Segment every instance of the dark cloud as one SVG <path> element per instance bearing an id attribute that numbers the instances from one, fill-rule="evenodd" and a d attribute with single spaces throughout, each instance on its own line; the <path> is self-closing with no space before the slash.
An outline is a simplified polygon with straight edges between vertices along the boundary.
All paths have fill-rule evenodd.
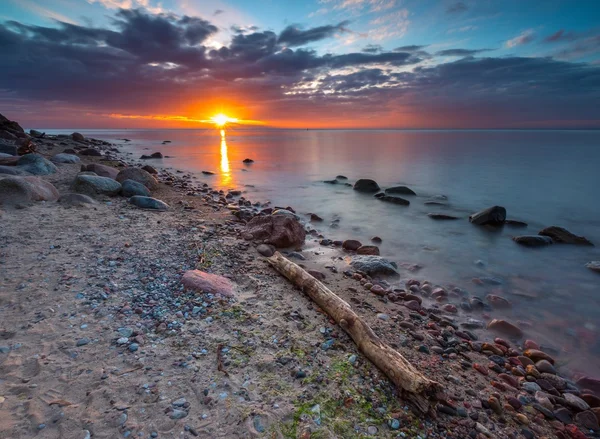
<path id="1" fill-rule="evenodd" d="M 395 48 L 393 51 L 398 52 L 414 52 L 419 51 L 427 47 L 426 45 L 409 45 L 407 46 L 403 46 Z"/>
<path id="2" fill-rule="evenodd" d="M 362 52 L 367 53 L 378 53 L 383 51 L 383 47 L 379 45 L 369 44 L 363 48 L 362 51 Z"/>
<path id="3" fill-rule="evenodd" d="M 213 16 L 216 16 L 224 13 L 225 11 L 220 9 L 216 9 L 213 14 Z"/>
<path id="4" fill-rule="evenodd" d="M 448 50 L 443 50 L 436 53 L 436 55 L 441 56 L 466 57 L 469 56 L 477 55 L 476 54 L 492 50 L 493 49 L 446 49 Z"/>
<path id="5" fill-rule="evenodd" d="M 562 29 L 544 38 L 544 42 L 551 44 L 559 45 L 560 49 L 553 55 L 560 59 L 579 59 L 600 54 L 600 31 L 596 30 L 582 32 L 566 31 Z"/>
<path id="6" fill-rule="evenodd" d="M 447 8 L 446 12 L 449 14 L 455 14 L 464 12 L 468 10 L 469 9 L 467 5 L 463 2 L 457 2 L 452 4 Z"/>
<path id="7" fill-rule="evenodd" d="M 313 42 L 319 41 L 331 37 L 338 32 L 347 32 L 346 26 L 350 23 L 348 21 L 344 21 L 336 25 L 328 25 L 311 28 L 304 30 L 297 25 L 291 25 L 285 28 L 280 34 L 278 39 L 278 43 L 291 47 L 301 46 Z"/>

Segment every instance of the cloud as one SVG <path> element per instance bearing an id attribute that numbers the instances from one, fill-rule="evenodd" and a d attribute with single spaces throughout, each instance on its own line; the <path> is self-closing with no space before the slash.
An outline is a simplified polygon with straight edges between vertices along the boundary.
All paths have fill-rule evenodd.
<path id="1" fill-rule="evenodd" d="M 159 2 L 156 6 L 151 5 L 150 0 L 86 0 L 90 3 L 96 3 L 100 4 L 106 8 L 111 9 L 128 9 L 143 8 L 148 11 L 155 14 L 162 13 L 164 12 L 164 10 Z"/>
<path id="2" fill-rule="evenodd" d="M 463 2 L 456 2 L 449 6 L 445 11 L 449 14 L 455 14 L 462 13 L 468 10 L 469 9 L 467 5 Z"/>
<path id="3" fill-rule="evenodd" d="M 527 44 L 531 42 L 535 39 L 535 32 L 531 29 L 527 29 L 517 36 L 505 42 L 505 46 L 508 48 L 511 48 Z"/>
<path id="4" fill-rule="evenodd" d="M 394 49 L 394 51 L 399 52 L 412 52 L 419 51 L 427 47 L 427 45 L 408 45 L 406 46 L 401 46 Z"/>
<path id="5" fill-rule="evenodd" d="M 478 26 L 474 25 L 469 25 L 465 26 L 461 26 L 463 27 L 449 29 L 447 32 L 449 34 L 460 32 L 460 33 L 472 31 L 478 29 Z"/>
<path id="6" fill-rule="evenodd" d="M 380 12 L 394 8 L 397 4 L 397 0 L 320 0 L 320 3 L 333 5 L 333 9 L 342 9 L 349 10 L 355 13 L 365 13 Z"/>
<path id="7" fill-rule="evenodd" d="M 484 52 L 489 51 L 494 49 L 446 49 L 448 50 L 443 50 L 436 53 L 437 56 L 442 56 L 463 57 L 472 56 Z"/>
<path id="8" fill-rule="evenodd" d="M 383 50 L 382 46 L 378 45 L 369 44 L 363 48 L 362 51 L 362 52 L 367 53 L 378 53 L 383 51 Z"/>
<path id="9" fill-rule="evenodd" d="M 220 9 L 216 9 L 213 14 L 213 16 L 217 16 L 224 13 L 225 11 Z"/>
<path id="10" fill-rule="evenodd" d="M 331 37 L 338 33 L 348 32 L 346 26 L 350 23 L 347 21 L 343 21 L 336 25 L 328 25 L 311 28 L 304 30 L 297 25 L 291 25 L 285 28 L 279 35 L 278 42 L 289 47 L 295 47 L 304 45 Z"/>

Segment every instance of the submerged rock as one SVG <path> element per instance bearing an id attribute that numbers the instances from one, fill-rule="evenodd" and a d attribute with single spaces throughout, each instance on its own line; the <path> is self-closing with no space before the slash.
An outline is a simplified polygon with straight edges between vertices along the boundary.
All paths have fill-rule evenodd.
<path id="1" fill-rule="evenodd" d="M 355 269 L 366 273 L 370 275 L 377 274 L 397 274 L 397 265 L 394 263 L 380 256 L 368 255 L 360 255 L 352 258 L 350 265 Z"/>
<path id="2" fill-rule="evenodd" d="M 494 319 L 487 325 L 487 329 L 501 333 L 507 335 L 511 337 L 519 338 L 523 336 L 523 333 L 521 329 L 509 322 L 504 320 L 498 319 Z"/>
<path id="3" fill-rule="evenodd" d="M 222 276 L 204 272 L 199 270 L 190 270 L 185 273 L 182 278 L 182 283 L 186 289 L 194 291 L 221 295 L 227 297 L 234 297 L 234 290 L 233 285 L 230 280 Z"/>
<path id="4" fill-rule="evenodd" d="M 249 158 L 247 158 L 243 160 L 243 163 L 248 164 L 254 163 L 254 160 Z"/>
<path id="5" fill-rule="evenodd" d="M 403 198 L 394 196 L 384 195 L 377 198 L 382 201 L 400 205 L 410 205 L 409 201 Z"/>
<path id="6" fill-rule="evenodd" d="M 429 217 L 436 220 L 456 220 L 460 218 L 454 216 L 445 214 L 437 213 L 428 213 L 428 217 Z"/>
<path id="7" fill-rule="evenodd" d="M 374 245 L 362 245 L 355 251 L 359 255 L 374 255 L 379 256 L 380 252 L 379 247 L 378 247 Z"/>
<path id="8" fill-rule="evenodd" d="M 12 205 L 32 202 L 35 201 L 56 201 L 59 197 L 59 191 L 50 183 L 37 177 L 29 176 L 20 177 L 14 176 L 0 179 L 0 205 Z"/>
<path id="9" fill-rule="evenodd" d="M 115 196 L 121 191 L 121 184 L 113 179 L 106 177 L 79 174 L 75 179 L 72 188 L 75 192 L 81 193 L 93 196 L 98 194 L 103 195 Z"/>
<path id="10" fill-rule="evenodd" d="M 594 244 L 584 237 L 575 235 L 564 228 L 556 226 L 551 226 L 541 230 L 538 234 L 542 236 L 550 237 L 554 242 L 559 243 L 579 245 L 593 246 Z"/>
<path id="11" fill-rule="evenodd" d="M 385 193 L 388 194 L 394 194 L 413 195 L 417 195 L 414 191 L 406 186 L 396 186 L 389 188 L 385 189 Z"/>
<path id="12" fill-rule="evenodd" d="M 504 223 L 506 219 L 506 208 L 499 206 L 494 206 L 473 214 L 469 217 L 469 221 L 474 224 L 479 225 L 500 225 Z"/>
<path id="13" fill-rule="evenodd" d="M 305 239 L 306 233 L 304 228 L 293 214 L 289 215 L 281 215 L 256 216 L 250 220 L 246 226 L 245 234 L 251 237 L 250 239 L 259 240 L 279 248 L 303 245 Z"/>
<path id="14" fill-rule="evenodd" d="M 95 156 L 99 157 L 102 156 L 102 153 L 98 150 L 94 148 L 88 148 L 79 152 L 80 155 L 89 156 Z"/>
<path id="15" fill-rule="evenodd" d="M 157 210 L 169 210 L 169 205 L 162 201 L 155 198 L 150 197 L 146 196 L 135 195 L 130 198 L 129 201 L 132 204 L 140 208 L 146 209 Z"/>
<path id="16" fill-rule="evenodd" d="M 592 261 L 584 265 L 588 268 L 593 271 L 598 272 L 600 273 L 600 261 Z"/>
<path id="17" fill-rule="evenodd" d="M 360 179 L 358 180 L 357 180 L 353 187 L 354 190 L 361 192 L 376 192 L 380 190 L 380 188 L 378 184 L 373 180 L 369 179 Z"/>
<path id="18" fill-rule="evenodd" d="M 512 238 L 515 242 L 521 245 L 529 247 L 540 247 L 544 246 L 551 245 L 553 242 L 552 238 L 546 236 L 534 235 L 522 235 L 524 236 L 519 236 Z"/>
<path id="19" fill-rule="evenodd" d="M 526 227 L 529 225 L 525 222 L 516 220 L 508 219 L 505 221 L 505 225 L 507 225 L 516 228 L 521 228 Z"/>
<path id="20" fill-rule="evenodd" d="M 363 244 L 359 241 L 350 239 L 342 242 L 342 248 L 343 248 L 347 250 L 354 251 L 358 250 L 362 245 Z"/>

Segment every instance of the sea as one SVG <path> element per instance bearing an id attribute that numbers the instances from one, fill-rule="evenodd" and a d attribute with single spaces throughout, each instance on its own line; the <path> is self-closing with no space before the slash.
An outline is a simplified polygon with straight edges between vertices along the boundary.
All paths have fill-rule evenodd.
<path id="1" fill-rule="evenodd" d="M 586 263 L 600 259 L 600 131 L 554 130 L 293 130 L 237 129 L 127 130 L 77 130 L 86 136 L 108 140 L 133 159 L 159 151 L 168 158 L 143 161 L 156 167 L 191 174 L 199 185 L 205 182 L 215 189 L 240 188 L 248 199 L 278 206 L 292 206 L 301 217 L 313 212 L 325 220 L 311 225 L 329 239 L 357 239 L 366 244 L 375 236 L 381 237 L 380 254 L 400 264 L 400 284 L 411 278 L 462 288 L 472 296 L 500 295 L 512 302 L 512 308 L 470 313 L 459 310 L 459 318 L 471 317 L 483 320 L 500 317 L 522 326 L 527 337 L 536 341 L 557 357 L 559 365 L 572 371 L 600 376 L 600 274 L 585 267 Z M 593 247 L 555 244 L 544 248 L 525 248 L 512 241 L 513 235 L 536 234 L 546 226 L 560 226 L 597 244 Z M 410 200 L 409 207 L 381 202 L 371 194 L 359 193 L 348 186 L 361 178 L 373 179 L 383 188 L 405 184 L 418 194 L 404 197 Z M 468 215 L 494 205 L 505 206 L 508 218 L 528 223 L 525 229 L 506 227 L 494 230 L 468 223 Z M 456 221 L 435 221 L 427 213 L 443 213 L 459 217 Z M 349 178 L 337 184 L 323 183 L 340 175 Z M 444 205 L 425 205 L 425 201 L 440 200 Z M 47 130 L 48 134 L 65 133 L 69 130 Z M 255 162 L 243 164 L 247 157 Z"/>

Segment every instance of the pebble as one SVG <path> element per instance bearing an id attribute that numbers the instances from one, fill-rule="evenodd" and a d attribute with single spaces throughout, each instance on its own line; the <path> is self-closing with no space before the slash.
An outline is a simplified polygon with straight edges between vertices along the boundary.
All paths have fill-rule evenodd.
<path id="1" fill-rule="evenodd" d="M 77 340 L 76 345 L 77 346 L 83 346 L 88 344 L 92 341 L 88 338 L 84 338 Z"/>
<path id="2" fill-rule="evenodd" d="M 400 427 L 400 421 L 397 419 L 391 418 L 393 419 L 388 420 L 388 425 L 390 429 L 394 430 L 398 430 Z"/>
<path id="3" fill-rule="evenodd" d="M 589 410 L 589 406 L 584 400 L 573 394 L 569 393 L 566 393 L 563 395 L 568 405 L 580 411 L 582 411 Z"/>
<path id="4" fill-rule="evenodd" d="M 174 409 L 170 416 L 172 420 L 173 419 L 181 419 L 186 417 L 187 416 L 187 412 L 183 410 L 175 409 Z"/>
<path id="5" fill-rule="evenodd" d="M 128 348 L 131 352 L 136 352 L 139 348 L 139 344 L 135 343 L 131 343 Z"/>
<path id="6" fill-rule="evenodd" d="M 540 386 L 536 383 L 532 382 L 523 382 L 522 384 L 522 388 L 529 393 L 533 394 L 538 391 L 540 391 L 542 390 Z"/>

